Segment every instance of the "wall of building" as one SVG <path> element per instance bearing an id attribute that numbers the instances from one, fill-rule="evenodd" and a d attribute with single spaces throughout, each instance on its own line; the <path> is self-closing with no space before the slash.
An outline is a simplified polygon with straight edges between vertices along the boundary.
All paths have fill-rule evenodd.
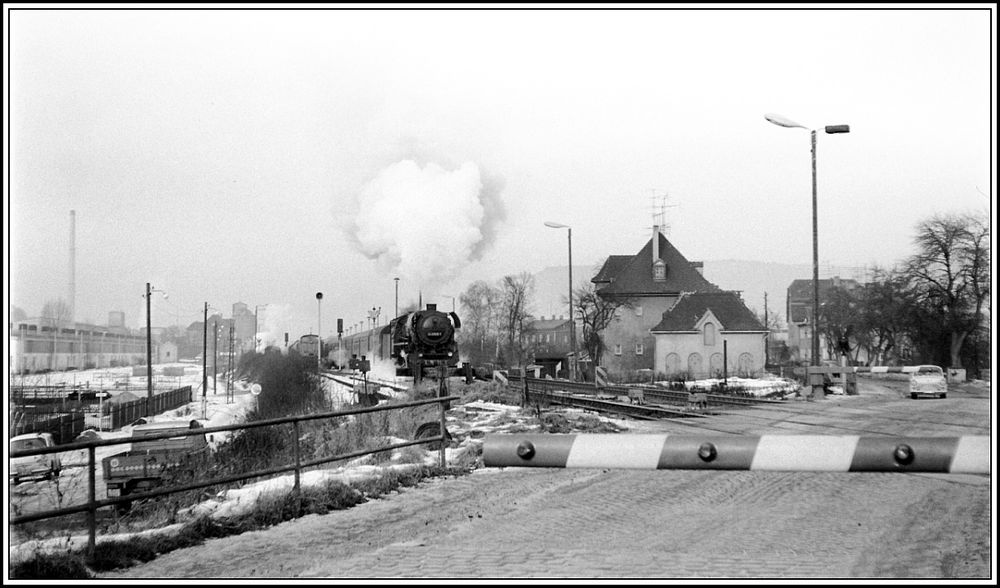
<path id="1" fill-rule="evenodd" d="M 706 344 L 704 331 L 693 331 L 689 333 L 656 334 L 655 357 L 655 372 L 670 376 L 686 374 L 688 378 L 697 379 L 721 377 L 725 358 L 727 376 L 757 376 L 763 371 L 765 354 L 765 333 L 754 333 L 717 331 L 713 345 Z"/>
<path id="2" fill-rule="evenodd" d="M 9 336 L 8 352 L 11 372 L 20 373 L 31 373 L 46 370 L 58 371 L 72 368 L 83 369 L 144 364 L 146 359 L 146 338 L 129 334 L 113 332 L 96 328 L 62 328 L 57 330 L 42 324 L 13 324 Z M 154 342 L 154 355 L 157 346 Z"/>
<path id="3" fill-rule="evenodd" d="M 649 330 L 661 321 L 663 313 L 672 308 L 679 298 L 675 296 L 663 296 L 661 297 L 648 297 L 637 299 L 632 308 L 620 307 L 616 317 L 602 333 L 605 346 L 605 350 L 601 363 L 613 377 L 623 375 L 639 369 L 653 369 L 655 340 Z M 642 345 L 642 355 L 636 353 L 636 345 Z M 620 344 L 620 354 L 615 351 Z"/>

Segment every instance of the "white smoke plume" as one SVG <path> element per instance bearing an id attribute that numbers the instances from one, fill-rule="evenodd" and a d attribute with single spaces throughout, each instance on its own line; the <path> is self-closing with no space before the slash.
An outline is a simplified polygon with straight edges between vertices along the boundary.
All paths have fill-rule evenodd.
<path id="1" fill-rule="evenodd" d="M 457 276 L 466 264 L 479 258 L 493 241 L 498 225 L 505 218 L 500 196 L 502 182 L 484 175 L 476 164 L 469 161 L 450 171 L 435 163 L 426 163 L 422 168 L 415 160 L 406 159 L 386 167 L 362 188 L 358 202 L 359 210 L 351 228 L 351 233 L 360 252 L 377 262 L 381 270 L 397 275 L 414 284 L 430 287 L 434 284 L 446 282 Z"/>
<path id="2" fill-rule="evenodd" d="M 284 332 L 281 326 L 288 324 L 288 320 L 292 315 L 291 306 L 287 304 L 279 304 L 271 303 L 256 308 L 257 314 L 257 351 L 262 352 L 269 346 L 276 346 L 285 349 Z M 289 334 L 289 343 L 290 345 L 299 335 Z"/>

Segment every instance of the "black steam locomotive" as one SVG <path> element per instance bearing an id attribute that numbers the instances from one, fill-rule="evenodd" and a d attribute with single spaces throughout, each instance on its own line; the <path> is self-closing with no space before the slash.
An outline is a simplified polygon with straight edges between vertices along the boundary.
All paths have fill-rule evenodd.
<path id="1" fill-rule="evenodd" d="M 450 377 L 459 373 L 458 365 L 460 361 L 456 332 L 461 326 L 461 321 L 455 312 L 446 313 L 438 310 L 435 304 L 428 304 L 426 309 L 414 311 L 392 319 L 386 326 L 349 335 L 342 338 L 338 353 L 349 358 L 372 360 L 392 360 L 397 376 L 413 377 L 415 384 L 420 384 L 424 378 L 429 376 L 438 379 Z"/>
<path id="2" fill-rule="evenodd" d="M 425 376 L 447 377 L 456 374 L 459 357 L 455 331 L 461 327 L 460 319 L 454 312 L 446 313 L 437 310 L 435 304 L 428 304 L 426 310 L 415 311 L 392 320 L 389 324 L 391 343 L 390 357 L 395 361 L 397 376 L 413 376 L 415 384 L 419 384 Z"/>

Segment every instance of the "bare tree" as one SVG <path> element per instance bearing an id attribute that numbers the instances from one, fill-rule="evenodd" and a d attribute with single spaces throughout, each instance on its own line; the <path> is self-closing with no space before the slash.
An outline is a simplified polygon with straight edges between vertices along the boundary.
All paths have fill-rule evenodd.
<path id="1" fill-rule="evenodd" d="M 502 322 L 501 326 L 506 343 L 507 353 L 507 365 L 512 366 L 521 366 L 524 352 L 523 331 L 527 320 L 531 315 L 531 307 L 534 288 L 534 277 L 525 271 L 517 275 L 509 275 L 504 277 L 501 282 L 502 301 L 500 305 Z"/>
<path id="2" fill-rule="evenodd" d="M 495 360 L 495 354 L 492 350 L 495 346 L 498 335 L 499 316 L 498 311 L 502 297 L 502 292 L 499 287 L 480 280 L 469 285 L 465 292 L 460 295 L 460 299 L 462 311 L 463 328 L 459 336 L 459 343 L 474 363 L 485 361 L 489 358 Z"/>
<path id="3" fill-rule="evenodd" d="M 941 330 L 948 338 L 948 355 L 951 367 L 961 367 L 961 351 L 966 338 L 980 327 L 983 306 L 990 294 L 990 234 L 988 225 L 980 216 L 970 213 L 937 215 L 918 224 L 916 237 L 917 253 L 910 258 L 907 265 L 921 301 L 940 321 Z"/>
<path id="4" fill-rule="evenodd" d="M 592 359 L 595 366 L 599 365 L 605 349 L 602 333 L 610 324 L 615 317 L 616 311 L 620 308 L 632 308 L 634 299 L 625 297 L 603 297 L 598 293 L 594 284 L 590 283 L 575 290 L 574 295 L 575 315 L 581 320 L 583 335 L 583 347 Z"/>

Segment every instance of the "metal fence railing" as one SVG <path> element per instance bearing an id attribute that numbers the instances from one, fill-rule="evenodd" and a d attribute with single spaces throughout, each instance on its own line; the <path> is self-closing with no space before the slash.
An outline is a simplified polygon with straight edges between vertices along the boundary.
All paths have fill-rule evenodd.
<path id="1" fill-rule="evenodd" d="M 130 494 L 125 497 L 98 499 L 96 495 L 96 478 L 99 465 L 96 459 L 96 448 L 131 443 L 132 438 L 87 441 L 43 448 L 10 452 L 10 459 L 83 450 L 87 450 L 88 485 L 87 502 L 67 507 L 40 511 L 11 518 L 10 524 L 15 525 L 84 512 L 88 513 L 89 538 L 88 543 L 88 554 L 93 555 L 96 542 L 96 513 L 98 509 L 122 503 L 237 482 L 244 480 L 294 471 L 293 491 L 299 491 L 301 470 L 323 464 L 418 445 L 439 442 L 439 462 L 442 468 L 446 466 L 446 448 L 448 435 L 445 425 L 445 412 L 451 401 L 461 400 L 459 396 L 445 396 L 402 403 L 264 420 L 243 424 L 196 428 L 180 433 L 176 431 L 143 437 L 143 441 L 149 441 L 195 435 L 206 435 L 219 432 L 288 425 L 294 427 L 293 446 L 294 463 L 175 486 L 164 487 L 146 492 Z M 300 423 L 360 414 L 403 409 L 432 404 L 439 404 L 439 435 L 426 437 L 369 449 L 304 461 L 300 453 Z"/>

